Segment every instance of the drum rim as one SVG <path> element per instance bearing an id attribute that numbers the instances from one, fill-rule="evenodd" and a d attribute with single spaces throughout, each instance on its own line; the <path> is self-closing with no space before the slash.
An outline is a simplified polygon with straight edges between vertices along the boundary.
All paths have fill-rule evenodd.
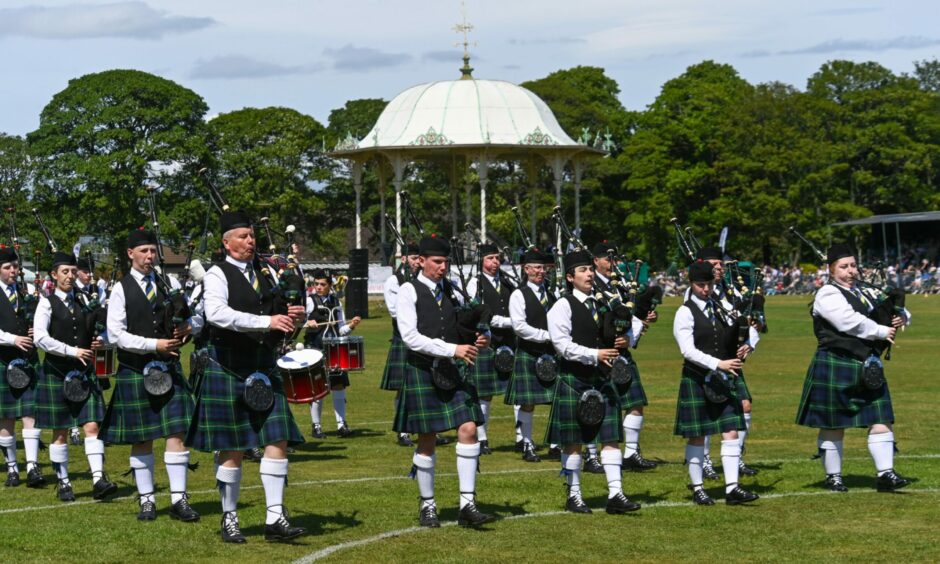
<path id="1" fill-rule="evenodd" d="M 364 337 L 357 335 L 346 335 L 348 336 L 332 337 L 323 337 L 322 341 L 324 345 L 331 344 L 344 344 L 353 343 L 364 342 Z"/>
<path id="2" fill-rule="evenodd" d="M 297 370 L 311 368 L 323 362 L 326 356 L 324 352 L 321 350 L 313 348 L 309 348 L 298 351 L 292 351 L 285 354 L 277 359 L 276 364 L 278 368 L 286 370 Z M 304 365 L 290 366 L 286 366 L 282 361 L 291 354 L 297 354 L 299 353 L 313 353 L 320 356 L 315 362 Z"/>

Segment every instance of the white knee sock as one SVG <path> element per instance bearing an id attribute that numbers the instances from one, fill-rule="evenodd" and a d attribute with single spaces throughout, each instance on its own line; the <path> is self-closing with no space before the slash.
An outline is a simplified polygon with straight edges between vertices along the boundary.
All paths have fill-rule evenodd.
<path id="1" fill-rule="evenodd" d="M 331 392 L 334 412 L 336 420 L 338 426 L 345 424 L 346 418 L 346 389 Z"/>
<path id="2" fill-rule="evenodd" d="M 58 480 L 64 484 L 69 484 L 68 469 L 69 453 L 67 444 L 51 444 L 49 447 L 49 456 Z"/>
<path id="3" fill-rule="evenodd" d="M 693 445 L 687 444 L 685 450 L 685 458 L 688 465 L 688 471 L 691 483 L 694 487 L 700 487 L 703 483 L 703 465 L 705 453 L 704 445 Z"/>
<path id="4" fill-rule="evenodd" d="M 532 439 L 533 425 L 533 412 L 519 411 L 518 418 L 520 425 L 523 439 L 528 444 L 532 445 L 533 443 Z"/>
<path id="5" fill-rule="evenodd" d="M 621 470 L 622 458 L 619 449 L 617 450 L 602 450 L 600 454 L 600 459 L 604 469 L 607 480 L 609 493 L 607 497 L 612 498 L 622 491 Z"/>
<path id="6" fill-rule="evenodd" d="M 133 472 L 136 485 L 141 498 L 141 503 L 147 501 L 154 502 L 154 488 L 153 479 L 154 457 L 153 453 L 149 453 L 144 455 L 130 455 L 130 465 L 134 472 Z"/>
<path id="7" fill-rule="evenodd" d="M 590 457 L 597 457 L 598 453 L 596 444 L 591 443 L 586 445 L 586 449 L 589 456 Z"/>
<path id="8" fill-rule="evenodd" d="M 566 476 L 566 481 L 569 488 L 569 497 L 577 496 L 581 496 L 580 481 L 580 477 L 582 465 L 582 460 L 580 454 L 572 454 L 562 453 L 561 456 L 562 469 Z"/>
<path id="9" fill-rule="evenodd" d="M 39 445 L 41 433 L 40 429 L 33 428 L 31 429 L 22 429 L 22 435 L 24 443 L 25 456 L 27 464 L 27 471 L 31 470 L 38 462 Z"/>
<path id="10" fill-rule="evenodd" d="M 831 441 L 819 439 L 817 442 L 824 470 L 827 475 L 841 474 L 842 461 L 843 441 Z"/>
<path id="11" fill-rule="evenodd" d="M 889 431 L 885 433 L 873 434 L 868 434 L 868 447 L 874 462 L 878 477 L 886 472 L 893 469 L 894 439 L 893 432 Z"/>
<path id="12" fill-rule="evenodd" d="M 519 415 L 521 411 L 521 405 L 513 405 L 515 425 L 516 435 L 516 442 L 523 440 L 523 436 L 521 426 L 521 422 L 519 418 Z"/>
<path id="13" fill-rule="evenodd" d="M 16 459 L 16 440 L 15 436 L 12 435 L 0 437 L 0 448 L 3 449 L 8 471 L 17 472 L 19 471 Z"/>
<path id="14" fill-rule="evenodd" d="M 84 440 L 84 446 L 86 457 L 87 457 L 94 485 L 103 477 L 103 468 L 105 447 L 104 442 L 96 437 L 89 437 L 86 436 Z"/>
<path id="15" fill-rule="evenodd" d="M 423 506 L 434 504 L 434 485 L 435 473 L 436 455 L 426 456 L 415 452 L 413 458 L 413 464 L 415 467 L 415 476 L 419 490 L 419 494 L 423 501 Z"/>
<path id="16" fill-rule="evenodd" d="M 266 507 L 267 507 L 265 524 L 274 524 L 283 515 L 283 496 L 288 470 L 288 459 L 278 459 L 262 458 L 260 465 L 261 478 L 265 493 Z"/>
<path id="17" fill-rule="evenodd" d="M 487 432 L 486 428 L 488 423 L 491 405 L 491 400 L 480 400 L 480 403 L 484 424 L 477 426 L 477 436 L 480 441 L 488 440 Z"/>
<path id="18" fill-rule="evenodd" d="M 625 447 L 623 457 L 628 458 L 637 452 L 640 432 L 643 424 L 643 415 L 638 415 L 628 414 L 623 421 L 623 427 L 625 435 Z"/>
<path id="19" fill-rule="evenodd" d="M 704 437 L 703 456 L 705 456 L 706 457 L 710 455 L 710 437 L 711 436 L 707 435 Z"/>
<path id="20" fill-rule="evenodd" d="M 190 456 L 190 451 L 176 452 L 171 452 L 167 451 L 164 455 L 164 460 L 168 477 L 171 494 L 171 503 L 174 504 L 181 500 L 187 489 L 187 473 Z"/>
<path id="21" fill-rule="evenodd" d="M 240 490 L 240 483 L 242 475 L 242 469 L 233 467 L 219 466 L 216 473 L 217 483 L 220 490 L 222 508 L 223 512 L 232 512 L 236 511 Z"/>
<path id="22" fill-rule="evenodd" d="M 310 411 L 313 425 L 319 426 L 321 425 L 322 407 L 322 400 L 316 400 L 311 403 Z"/>
<path id="23" fill-rule="evenodd" d="M 730 493 L 737 485 L 738 479 L 741 448 L 736 438 L 732 440 L 722 440 L 721 445 L 721 457 L 726 486 L 726 493 Z"/>
<path id="24" fill-rule="evenodd" d="M 741 448 L 742 455 L 744 451 L 745 441 L 751 427 L 751 413 L 745 413 L 744 415 L 746 430 L 738 430 L 738 441 Z"/>
<path id="25" fill-rule="evenodd" d="M 455 448 L 457 459 L 457 468 L 459 484 L 460 498 L 460 507 L 461 509 L 469 503 L 473 503 L 474 499 L 476 475 L 480 453 L 480 446 L 478 442 L 471 444 L 457 443 Z"/>

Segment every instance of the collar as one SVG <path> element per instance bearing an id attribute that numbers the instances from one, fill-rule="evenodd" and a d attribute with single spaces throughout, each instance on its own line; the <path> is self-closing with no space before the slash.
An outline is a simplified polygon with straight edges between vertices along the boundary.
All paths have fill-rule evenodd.
<path id="1" fill-rule="evenodd" d="M 499 273 L 497 271 L 497 275 L 490 275 L 484 271 L 485 272 L 482 272 L 483 276 L 487 278 L 487 279 L 491 284 L 495 286 L 495 281 Z"/>
<path id="2" fill-rule="evenodd" d="M 535 284 L 531 281 L 527 281 L 527 284 L 530 289 L 537 295 L 538 295 L 540 291 L 544 289 L 544 287 L 540 285 Z M 546 291 L 546 296 L 548 293 L 546 289 Z"/>
<path id="3" fill-rule="evenodd" d="M 596 278 L 606 285 L 609 285 L 610 278 L 607 277 L 601 274 L 600 272 L 595 270 L 595 278 Z"/>
<path id="4" fill-rule="evenodd" d="M 56 287 L 54 294 L 64 302 L 67 298 L 68 299 L 71 294 L 69 293 L 64 292 L 57 288 Z"/>
<path id="5" fill-rule="evenodd" d="M 854 285 L 850 286 L 846 286 L 838 282 L 833 278 L 831 281 L 832 284 L 838 287 L 848 291 L 850 292 L 854 292 L 857 290 L 857 286 Z"/>
<path id="6" fill-rule="evenodd" d="M 144 283 L 145 280 L 148 275 L 143 273 L 132 267 L 130 271 L 131 274 L 138 283 L 140 284 Z M 154 273 L 151 271 L 151 275 Z"/>
<path id="7" fill-rule="evenodd" d="M 593 297 L 589 295 L 576 288 L 573 288 L 572 294 L 579 302 L 584 303 L 588 299 Z"/>
<path id="8" fill-rule="evenodd" d="M 419 281 L 431 290 L 434 291 L 440 284 L 442 287 L 443 279 L 439 282 L 436 283 L 425 276 L 423 272 L 419 272 L 418 276 L 417 276 L 416 280 Z"/>
<path id="9" fill-rule="evenodd" d="M 704 312 L 706 309 L 708 302 L 697 297 L 694 293 L 690 293 L 690 300 L 694 303 Z"/>
<path id="10" fill-rule="evenodd" d="M 250 263 L 247 261 L 240 261 L 234 258 L 229 255 L 226 255 L 225 260 L 229 263 L 237 267 L 244 272 Z"/>
<path id="11" fill-rule="evenodd" d="M 0 287 L 4 293 L 8 294 L 9 292 L 9 288 L 13 286 L 13 284 L 7 284 L 0 280 Z"/>

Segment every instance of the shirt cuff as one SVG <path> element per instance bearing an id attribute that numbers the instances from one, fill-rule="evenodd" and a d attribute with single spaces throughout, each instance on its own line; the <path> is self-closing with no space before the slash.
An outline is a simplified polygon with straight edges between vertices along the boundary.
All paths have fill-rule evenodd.
<path id="1" fill-rule="evenodd" d="M 157 349 L 157 345 L 158 339 L 154 338 L 147 338 L 145 344 L 146 350 L 150 352 L 155 352 Z"/>
<path id="2" fill-rule="evenodd" d="M 447 356 L 451 358 L 455 357 L 457 349 L 458 344 L 446 343 L 445 342 L 445 347 L 447 351 Z"/>
<path id="3" fill-rule="evenodd" d="M 272 316 L 266 315 L 258 316 L 259 324 L 258 329 L 266 329 L 270 328 L 270 325 Z"/>
<path id="4" fill-rule="evenodd" d="M 16 335 L 9 333 L 4 333 L 0 338 L 0 344 L 11 346 L 15 346 L 15 341 Z"/>
<path id="5" fill-rule="evenodd" d="M 73 346 L 66 346 L 66 351 L 65 349 L 66 356 L 76 358 L 78 357 L 78 348 Z"/>

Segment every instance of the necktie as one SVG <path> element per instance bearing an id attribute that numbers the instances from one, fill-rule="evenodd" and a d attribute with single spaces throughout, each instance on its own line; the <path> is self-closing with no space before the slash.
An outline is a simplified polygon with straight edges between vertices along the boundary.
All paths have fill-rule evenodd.
<path id="1" fill-rule="evenodd" d="M 72 315 L 75 315 L 76 311 L 74 296 L 70 292 L 66 297 L 66 304 L 69 311 Z"/>
<path id="2" fill-rule="evenodd" d="M 596 324 L 599 320 L 596 303 L 595 299 L 590 297 L 584 301 L 592 315 L 594 321 Z"/>
<path id="3" fill-rule="evenodd" d="M 859 299 L 866 308 L 870 311 L 872 308 L 869 302 L 861 291 L 856 287 L 851 290 Z"/>
<path id="4" fill-rule="evenodd" d="M 494 277 L 494 287 L 497 293 L 499 293 L 500 287 L 500 279 L 498 275 Z"/>
<path id="5" fill-rule="evenodd" d="M 11 305 L 16 312 L 17 310 L 17 304 L 18 306 L 17 299 L 16 288 L 15 284 L 8 286 L 8 291 L 9 295 L 8 297 Z"/>
<path id="6" fill-rule="evenodd" d="M 539 301 L 542 306 L 546 311 L 548 308 L 548 299 L 544 287 L 539 287 Z"/>
<path id="7" fill-rule="evenodd" d="M 442 289 L 441 284 L 437 284 L 435 288 L 434 296 L 438 306 L 441 307 L 442 305 L 443 293 Z"/>
<path id="8" fill-rule="evenodd" d="M 153 282 L 153 274 L 149 274 L 145 276 L 146 285 L 145 283 L 145 293 L 148 300 L 151 305 L 154 305 L 156 298 L 156 291 L 155 286 Z"/>
<path id="9" fill-rule="evenodd" d="M 253 269 L 251 265 L 246 266 L 246 273 L 248 277 L 248 280 L 255 292 L 260 295 L 261 291 L 260 282 L 255 274 Z"/>
<path id="10" fill-rule="evenodd" d="M 716 315 L 715 302 L 710 299 L 706 302 L 709 319 L 714 327 L 716 320 Z"/>

